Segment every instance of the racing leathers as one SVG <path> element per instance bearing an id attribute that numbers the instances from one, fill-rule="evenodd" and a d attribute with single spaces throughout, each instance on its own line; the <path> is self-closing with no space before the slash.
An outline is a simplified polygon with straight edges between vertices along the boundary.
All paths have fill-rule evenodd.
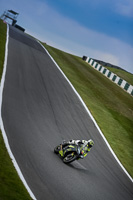
<path id="1" fill-rule="evenodd" d="M 70 144 L 74 145 L 78 145 L 80 148 L 80 153 L 81 151 L 80 155 L 80 158 L 85 158 L 83 157 L 87 156 L 88 153 L 91 149 L 88 144 L 88 141 L 86 140 L 71 140 L 67 142 L 64 142 L 62 145 L 62 147 L 60 151 L 61 156 L 63 153 L 62 149 L 66 146 Z"/>

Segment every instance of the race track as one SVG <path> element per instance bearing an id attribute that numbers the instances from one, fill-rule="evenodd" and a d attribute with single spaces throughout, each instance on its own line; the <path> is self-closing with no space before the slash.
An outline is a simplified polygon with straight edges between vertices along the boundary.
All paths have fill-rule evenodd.
<path id="1" fill-rule="evenodd" d="M 85 109 L 71 87 L 51 59 L 39 43 L 27 35 L 10 26 L 9 35 L 9 41 L 7 67 L 3 94 L 2 115 L 4 126 L 8 139 L 11 150 L 30 188 L 38 200 L 112 200 L 133 200 L 133 185 L 131 181 L 123 171 L 114 158 Z M 63 139 L 67 140 L 72 139 L 90 139 L 91 137 L 95 143 L 94 147 L 84 160 L 76 161 L 69 165 L 65 165 L 59 157 L 53 153 L 54 147 L 60 143 Z"/>

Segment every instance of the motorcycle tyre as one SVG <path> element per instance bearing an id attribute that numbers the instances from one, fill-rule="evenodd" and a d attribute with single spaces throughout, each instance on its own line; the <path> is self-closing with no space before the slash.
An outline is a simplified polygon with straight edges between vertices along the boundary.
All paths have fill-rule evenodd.
<path id="1" fill-rule="evenodd" d="M 60 145 L 56 146 L 54 149 L 54 153 L 59 154 L 60 148 L 59 149 Z"/>
<path id="2" fill-rule="evenodd" d="M 69 155 L 65 156 L 63 159 L 63 162 L 66 164 L 68 164 L 76 160 L 77 159 L 77 155 L 73 155 L 75 156 L 69 160 L 66 160 L 66 157 Z"/>

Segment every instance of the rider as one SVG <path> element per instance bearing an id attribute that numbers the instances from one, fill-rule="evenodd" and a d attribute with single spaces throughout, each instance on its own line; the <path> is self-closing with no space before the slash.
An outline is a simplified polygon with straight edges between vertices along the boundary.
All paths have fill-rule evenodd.
<path id="1" fill-rule="evenodd" d="M 61 150 L 59 152 L 62 157 L 63 155 L 63 150 L 62 149 L 66 146 L 70 144 L 74 145 L 78 145 L 80 148 L 81 153 L 80 158 L 84 158 L 88 153 L 91 149 L 94 144 L 93 140 L 91 139 L 89 140 L 71 140 L 62 144 Z"/>

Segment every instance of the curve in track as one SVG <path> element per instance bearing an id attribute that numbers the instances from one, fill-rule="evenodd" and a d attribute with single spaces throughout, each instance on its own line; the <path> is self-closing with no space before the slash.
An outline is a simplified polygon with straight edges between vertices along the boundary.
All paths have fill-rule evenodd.
<path id="1" fill-rule="evenodd" d="M 85 200 L 89 199 L 96 200 L 129 200 L 133 199 L 132 183 L 115 160 L 88 114 L 77 96 L 44 49 L 32 38 L 10 26 L 7 68 L 3 93 L 2 116 L 5 129 L 11 150 L 29 186 L 38 200 L 65 200 L 69 199 L 76 200 L 80 199 Z M 64 139 L 88 139 L 91 138 L 95 141 L 95 146 L 85 159 L 68 165 L 63 164 L 60 158 L 53 153 L 53 148 Z"/>

